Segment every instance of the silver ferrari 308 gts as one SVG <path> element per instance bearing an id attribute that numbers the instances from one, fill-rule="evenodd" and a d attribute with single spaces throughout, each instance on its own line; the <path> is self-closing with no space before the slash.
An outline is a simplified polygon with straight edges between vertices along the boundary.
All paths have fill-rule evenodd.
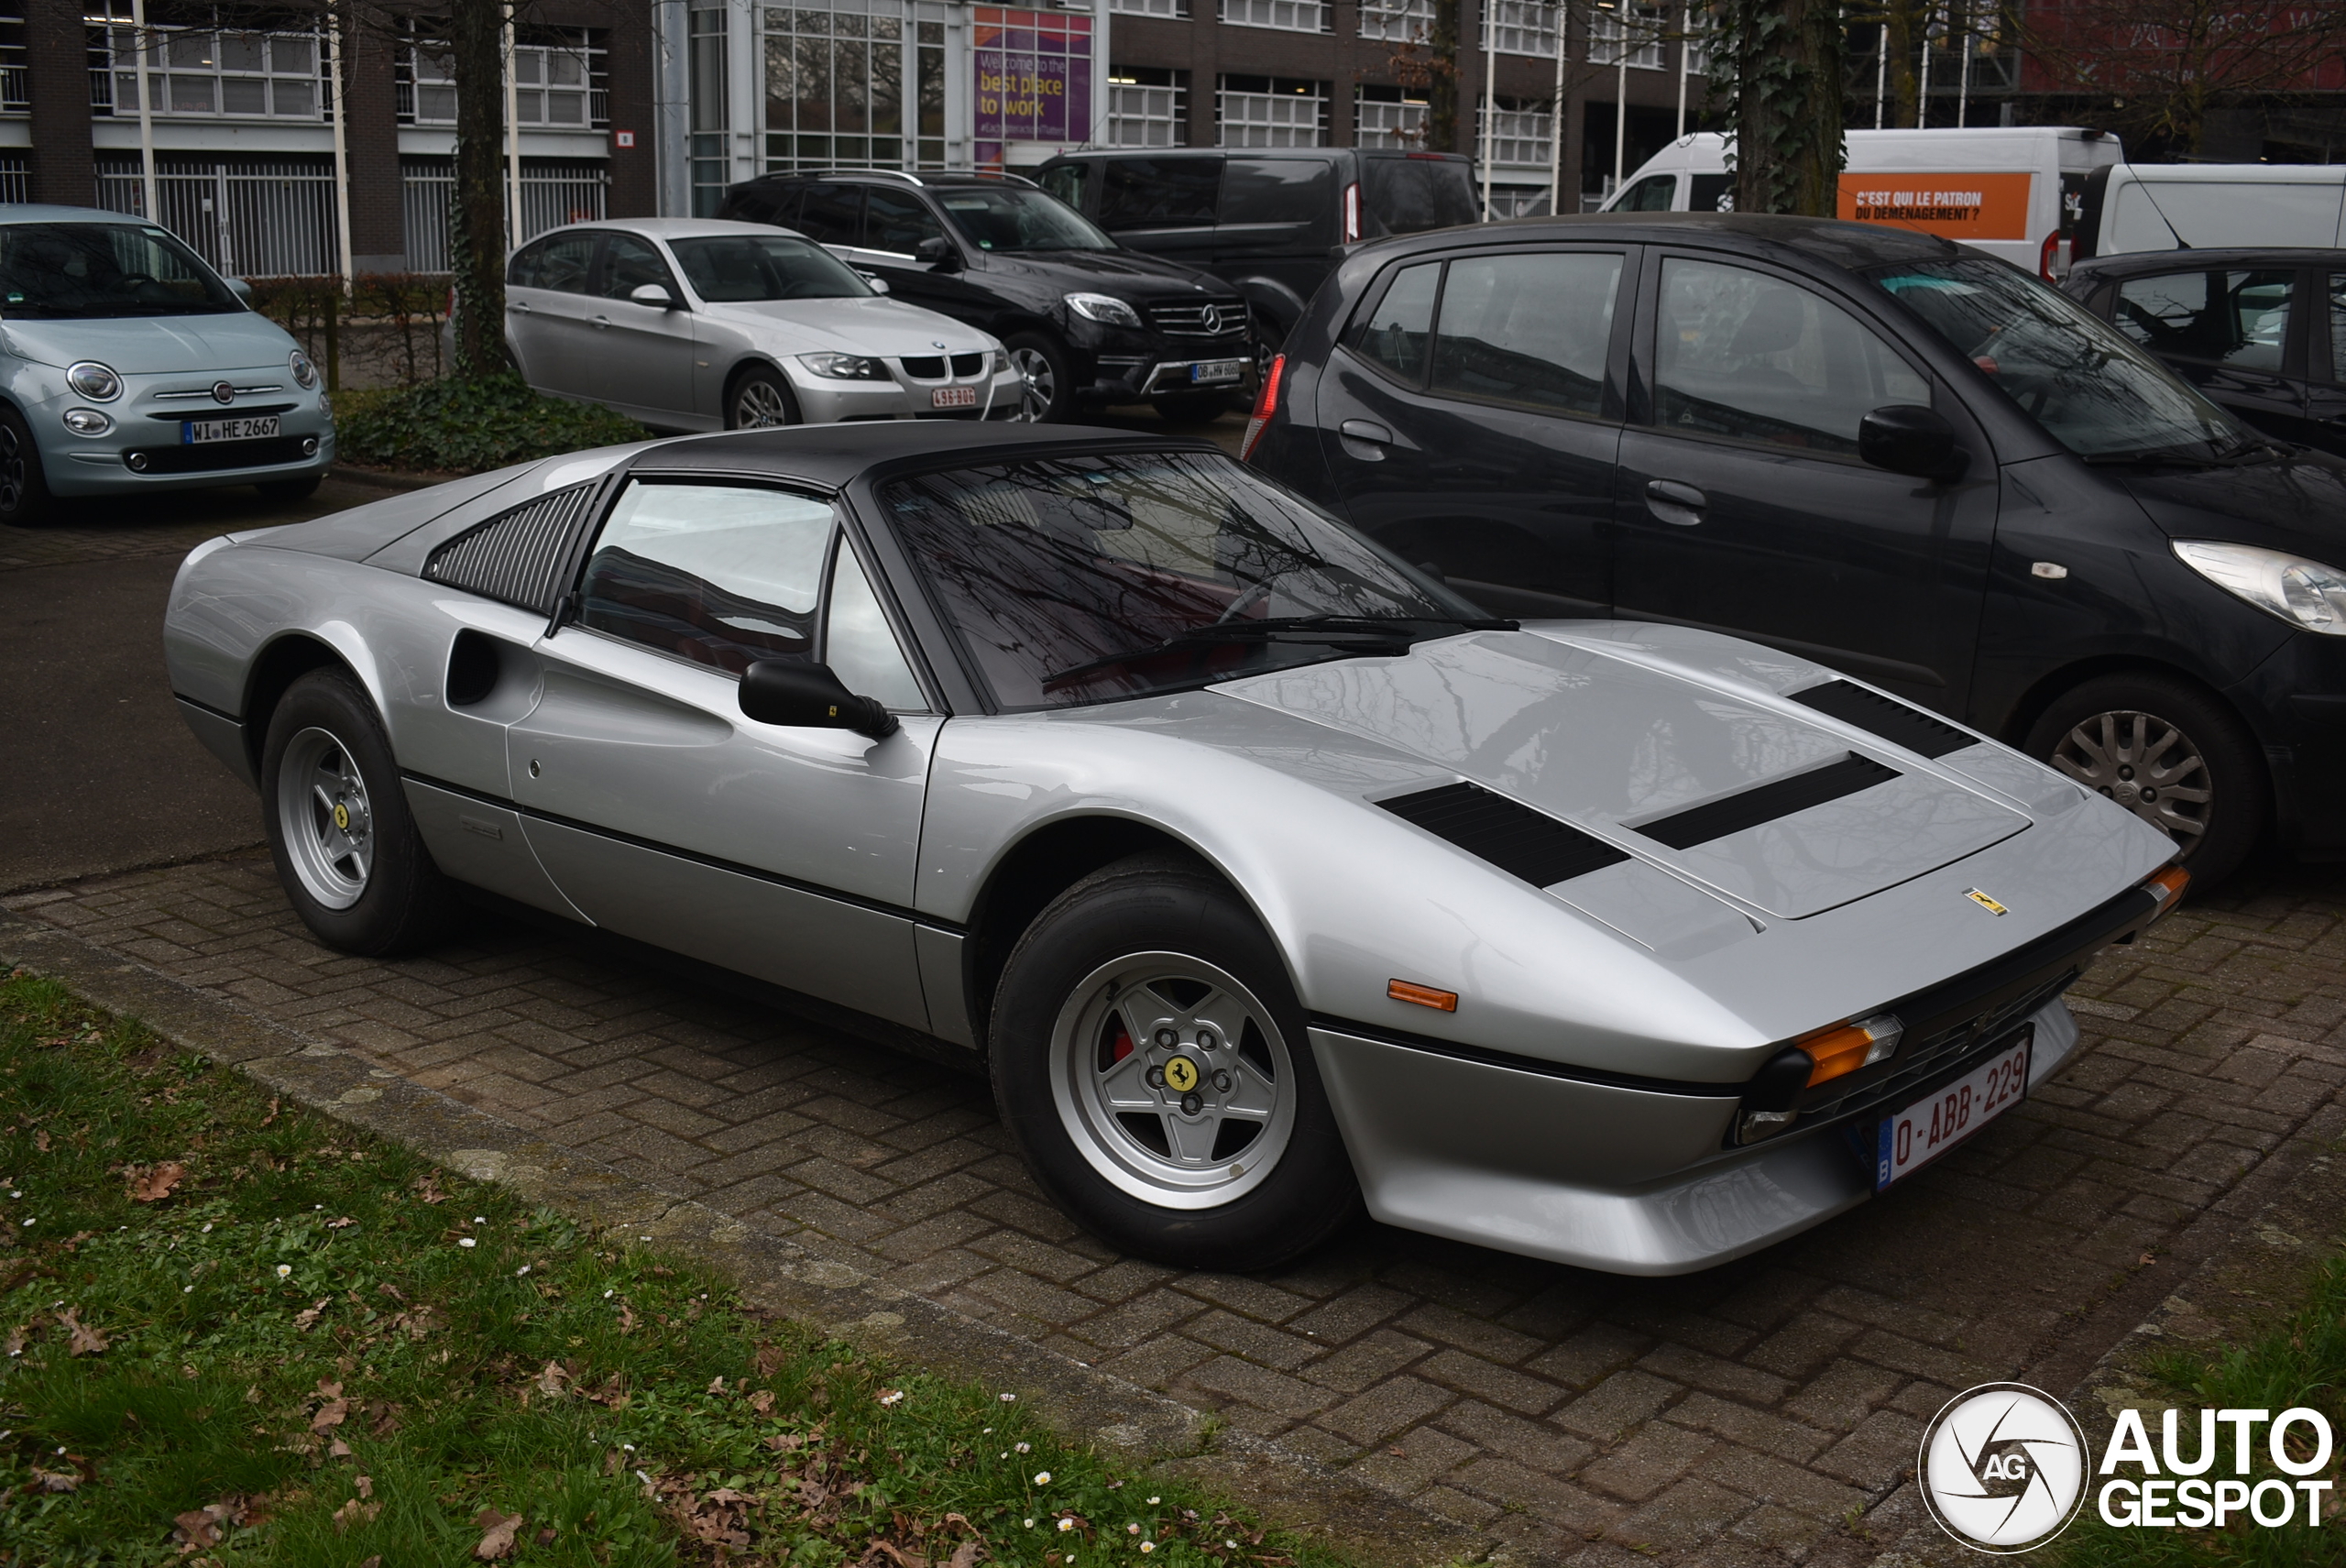
<path id="1" fill-rule="evenodd" d="M 2062 992 L 2102 945 L 2131 940 L 2183 891 L 2170 842 L 2132 814 L 2005 747 L 1802 658 L 1703 630 L 1647 623 L 1502 621 L 1208 445 L 1107 433 L 921 422 L 697 436 L 565 456 L 197 548 L 180 572 L 165 626 L 169 671 L 188 724 L 257 788 L 286 896 L 322 941 L 381 955 L 431 943 L 461 900 L 534 912 L 711 965 L 821 1014 L 981 1062 L 1036 1179 L 1075 1219 L 1122 1249 L 1181 1265 L 1255 1269 L 1310 1248 L 1360 1204 L 1386 1223 L 1601 1270 L 1664 1275 L 1711 1266 L 1808 1228 L 1889 1189 L 2015 1105 L 2077 1048 Z"/>

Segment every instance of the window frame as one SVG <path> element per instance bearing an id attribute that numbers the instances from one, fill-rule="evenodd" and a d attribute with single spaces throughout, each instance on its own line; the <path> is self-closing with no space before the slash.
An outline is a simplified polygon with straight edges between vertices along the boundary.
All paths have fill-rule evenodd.
<path id="1" fill-rule="evenodd" d="M 1387 383 L 1431 400 L 1475 407 L 1497 408 L 1534 416 L 1613 425 L 1627 423 L 1632 325 L 1639 313 L 1645 285 L 1640 256 L 1645 247 L 1635 244 L 1544 242 L 1531 245 L 1484 245 L 1396 258 L 1362 294 L 1338 339 L 1338 351 Z M 1439 345 L 1442 313 L 1452 262 L 1486 257 L 1512 258 L 1529 255 L 1593 255 L 1620 258 L 1611 336 L 1606 350 L 1598 411 L 1590 413 L 1434 389 L 1431 381 Z M 1413 385 L 1354 348 L 1353 339 L 1405 269 L 1430 262 L 1441 266 L 1431 309 L 1424 366 Z"/>
<path id="2" fill-rule="evenodd" d="M 1739 253 L 1683 247 L 1650 246 L 1640 279 L 1633 348 L 1630 404 L 1625 422 L 1652 435 L 1699 442 L 1749 452 L 1873 468 L 1855 453 L 1842 454 L 1661 425 L 1657 421 L 1658 324 L 1663 268 L 1674 260 L 1744 269 L 1802 290 L 1836 307 L 1875 337 L 1931 390 L 1930 407 L 1965 431 L 1974 423 L 1968 412 L 1951 413 L 1949 406 L 1961 407 L 1942 374 L 1925 358 L 1916 353 L 1862 302 L 1825 286 L 1815 277 Z"/>
<path id="3" fill-rule="evenodd" d="M 872 587 L 886 623 L 926 706 L 889 710 L 906 717 L 948 716 L 953 708 L 942 699 L 921 639 L 908 626 L 888 571 L 883 569 L 842 493 L 766 475 L 706 471 L 636 470 L 621 468 L 604 477 L 607 489 L 589 505 L 590 524 L 578 530 L 561 579 L 564 586 L 546 631 L 549 638 L 565 630 L 666 660 L 679 666 L 738 685 L 741 676 L 722 667 L 584 624 L 581 616 L 585 576 L 602 534 L 630 484 L 765 490 L 824 505 L 832 513 L 819 566 L 810 661 L 828 664 L 832 587 L 840 548 L 849 548 Z"/>
<path id="4" fill-rule="evenodd" d="M 599 298 L 597 291 L 602 273 L 603 260 L 610 231 L 599 228 L 581 230 L 571 230 L 542 236 L 514 252 L 506 265 L 508 288 L 527 287 L 544 293 L 557 293 L 583 298 Z M 523 284 L 510 281 L 513 266 L 522 254 L 532 248 L 550 246 L 573 237 L 586 239 L 589 247 L 582 287 L 576 291 L 551 288 L 536 283 Z"/>
<path id="5" fill-rule="evenodd" d="M 608 293 L 608 265 L 614 242 L 624 237 L 646 246 L 666 272 L 665 283 L 677 308 L 691 310 L 691 295 L 687 294 L 677 258 L 670 253 L 663 240 L 648 235 L 616 229 L 602 231 L 590 276 L 593 285 L 588 297 L 620 302 L 632 302 L 630 296 Z"/>

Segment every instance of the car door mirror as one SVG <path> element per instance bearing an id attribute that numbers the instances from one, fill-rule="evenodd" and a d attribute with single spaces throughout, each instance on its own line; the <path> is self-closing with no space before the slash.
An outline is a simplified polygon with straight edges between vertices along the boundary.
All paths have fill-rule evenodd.
<path id="1" fill-rule="evenodd" d="M 645 306 L 662 309 L 676 308 L 677 302 L 668 286 L 659 283 L 646 283 L 635 287 L 628 296 L 631 302 Z"/>
<path id="2" fill-rule="evenodd" d="M 750 664 L 741 680 L 739 701 L 742 713 L 753 721 L 784 727 L 846 729 L 877 740 L 894 733 L 899 721 L 876 699 L 852 695 L 825 663 L 763 659 Z"/>
<path id="3" fill-rule="evenodd" d="M 242 302 L 248 306 L 253 302 L 254 291 L 249 282 L 239 277 L 224 280 L 231 291 Z"/>
<path id="4" fill-rule="evenodd" d="M 940 272 L 955 272 L 961 269 L 961 258 L 950 239 L 942 236 L 933 236 L 920 241 L 915 250 L 915 258 Z"/>
<path id="5" fill-rule="evenodd" d="M 873 273 L 858 269 L 858 275 L 875 294 L 886 295 L 891 291 L 890 287 L 885 280 Z"/>
<path id="6" fill-rule="evenodd" d="M 1950 480 L 1958 477 L 1967 466 L 1968 455 L 1959 444 L 1954 425 L 1929 407 L 1901 404 L 1880 407 L 1862 417 L 1858 433 L 1858 455 L 1864 462 L 1893 473 L 1931 479 Z"/>

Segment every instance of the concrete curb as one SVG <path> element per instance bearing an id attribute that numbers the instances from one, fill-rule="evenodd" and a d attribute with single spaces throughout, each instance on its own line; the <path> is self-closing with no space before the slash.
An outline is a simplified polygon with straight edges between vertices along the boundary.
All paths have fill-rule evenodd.
<path id="1" fill-rule="evenodd" d="M 737 1280 L 745 1299 L 877 1351 L 1021 1395 L 1033 1413 L 1075 1442 L 1088 1441 L 1132 1464 L 1197 1481 L 1363 1561 L 1397 1567 L 1485 1561 L 1536 1568 L 1551 1562 L 1426 1511 L 1272 1442 L 1228 1431 L 1209 1443 L 1206 1414 L 920 1298 L 701 1204 L 532 1136 L 528 1132 L 281 1025 L 255 1016 L 56 928 L 0 910 L 0 970 L 17 967 L 60 981 L 94 1006 L 142 1023 L 181 1048 L 232 1066 L 269 1090 L 588 1223 L 675 1248 L 718 1267 Z"/>

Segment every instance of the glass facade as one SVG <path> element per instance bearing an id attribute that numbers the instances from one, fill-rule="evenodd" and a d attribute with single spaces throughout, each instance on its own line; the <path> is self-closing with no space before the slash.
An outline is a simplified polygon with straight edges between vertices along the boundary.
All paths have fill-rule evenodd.
<path id="1" fill-rule="evenodd" d="M 920 20 L 915 5 L 897 0 L 872 0 L 868 6 L 819 9 L 769 7 L 763 12 L 765 167 L 774 170 L 839 167 L 942 167 L 945 162 L 945 29 L 942 20 Z"/>

